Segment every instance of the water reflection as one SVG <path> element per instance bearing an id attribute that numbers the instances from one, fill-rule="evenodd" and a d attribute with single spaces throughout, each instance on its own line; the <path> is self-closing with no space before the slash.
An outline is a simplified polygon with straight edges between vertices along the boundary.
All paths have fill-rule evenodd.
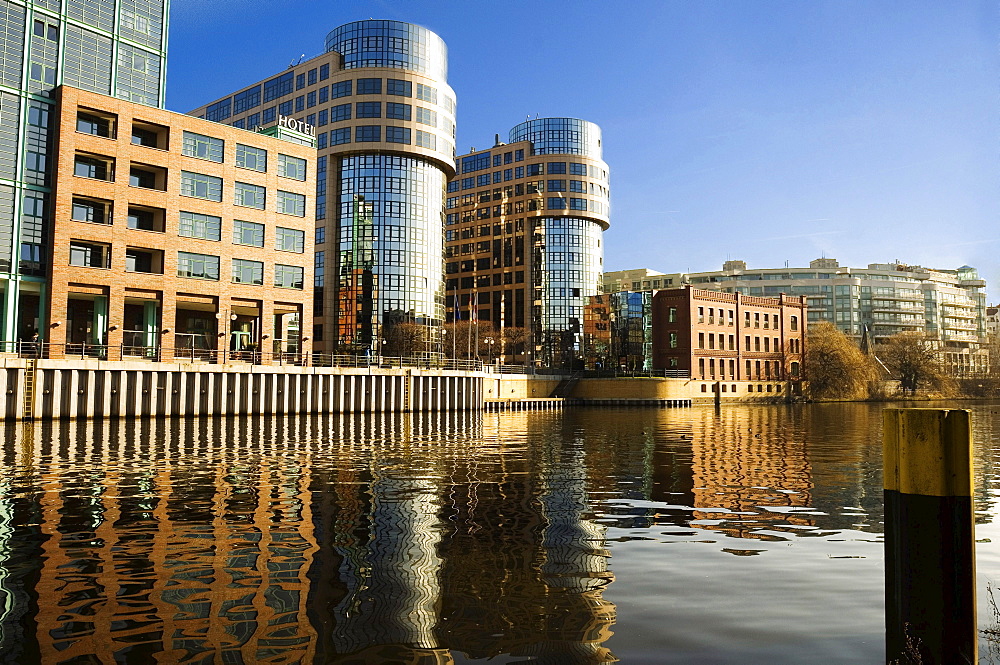
<path id="1" fill-rule="evenodd" d="M 447 663 L 500 657 L 542 662 L 603 663 L 616 661 L 608 642 L 628 648 L 643 638 L 611 631 L 620 614 L 635 614 L 638 598 L 611 603 L 604 596 L 617 577 L 642 575 L 625 567 L 633 543 L 689 544 L 767 561 L 769 543 L 867 533 L 876 547 L 881 533 L 881 454 L 877 439 L 880 410 L 863 405 L 677 410 L 580 410 L 563 413 L 339 415 L 325 417 L 73 422 L 4 428 L 0 481 L 0 662 Z M 977 450 L 979 520 L 989 521 L 995 473 L 992 453 Z M 977 419 L 977 440 L 993 440 L 992 420 Z M 681 579 L 690 560 L 678 557 L 676 575 Z"/>

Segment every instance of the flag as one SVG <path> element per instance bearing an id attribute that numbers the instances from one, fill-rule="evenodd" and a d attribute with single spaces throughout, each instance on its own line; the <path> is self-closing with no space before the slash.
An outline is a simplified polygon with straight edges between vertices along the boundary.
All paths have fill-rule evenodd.
<path id="1" fill-rule="evenodd" d="M 457 292 L 453 297 L 454 313 L 453 320 L 456 322 L 461 319 L 460 304 L 460 298 Z"/>
<path id="2" fill-rule="evenodd" d="M 478 303 L 477 292 L 474 292 L 471 297 L 470 304 L 470 321 L 477 321 L 478 317 Z"/>

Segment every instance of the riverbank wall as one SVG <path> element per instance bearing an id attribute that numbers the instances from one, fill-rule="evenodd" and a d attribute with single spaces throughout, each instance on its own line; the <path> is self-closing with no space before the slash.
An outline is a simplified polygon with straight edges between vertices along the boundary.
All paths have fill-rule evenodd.
<path id="1" fill-rule="evenodd" d="M 259 365 L 178 363 L 114 362 L 95 360 L 42 360 L 6 359 L 0 372 L 0 394 L 4 399 L 0 414 L 4 420 L 37 419 L 268 414 L 482 410 L 485 372 L 423 368 L 263 366 Z"/>

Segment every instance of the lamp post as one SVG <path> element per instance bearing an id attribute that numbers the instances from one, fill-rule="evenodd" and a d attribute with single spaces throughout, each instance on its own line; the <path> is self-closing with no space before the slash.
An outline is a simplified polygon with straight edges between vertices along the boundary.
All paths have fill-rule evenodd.
<path id="1" fill-rule="evenodd" d="M 484 342 L 488 345 L 489 355 L 489 363 L 492 364 L 493 362 L 493 346 L 495 342 L 494 337 L 485 337 Z"/>

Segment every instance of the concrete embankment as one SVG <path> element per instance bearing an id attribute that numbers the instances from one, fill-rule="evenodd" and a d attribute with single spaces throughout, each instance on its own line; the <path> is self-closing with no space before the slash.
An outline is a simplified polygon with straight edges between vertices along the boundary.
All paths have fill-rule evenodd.
<path id="1" fill-rule="evenodd" d="M 0 394 L 4 399 L 1 413 L 4 420 L 114 417 L 371 412 L 480 410 L 483 404 L 484 372 L 417 368 L 360 368 L 112 362 L 93 360 L 40 360 L 6 359 L 0 373 Z"/>

